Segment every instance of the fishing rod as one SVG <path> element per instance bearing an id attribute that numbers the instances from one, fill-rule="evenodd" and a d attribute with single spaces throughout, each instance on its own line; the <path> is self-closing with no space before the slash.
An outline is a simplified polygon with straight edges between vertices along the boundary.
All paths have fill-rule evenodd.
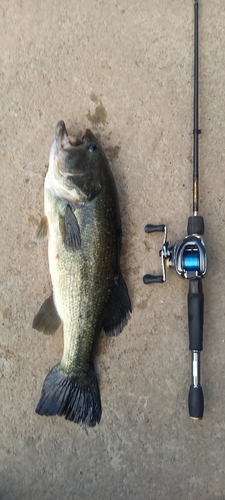
<path id="1" fill-rule="evenodd" d="M 197 420 L 202 419 L 204 410 L 204 401 L 203 392 L 200 381 L 200 353 L 203 348 L 204 295 L 202 289 L 202 278 L 205 276 L 207 268 L 207 259 L 204 242 L 202 238 L 204 234 L 204 222 L 203 217 L 199 215 L 199 189 L 198 166 L 198 137 L 201 132 L 198 126 L 198 0 L 194 0 L 194 109 L 193 150 L 193 214 L 188 218 L 187 231 L 187 235 L 182 241 L 178 241 L 170 248 L 167 239 L 167 229 L 165 225 L 157 225 L 147 224 L 145 227 L 145 233 L 164 232 L 164 237 L 162 247 L 159 253 L 161 257 L 162 267 L 162 275 L 154 275 L 146 274 L 143 278 L 144 284 L 159 283 L 163 283 L 166 279 L 166 268 L 174 268 L 179 276 L 189 281 L 188 302 L 189 349 L 192 351 L 192 374 L 188 400 L 189 414 L 192 419 Z"/>

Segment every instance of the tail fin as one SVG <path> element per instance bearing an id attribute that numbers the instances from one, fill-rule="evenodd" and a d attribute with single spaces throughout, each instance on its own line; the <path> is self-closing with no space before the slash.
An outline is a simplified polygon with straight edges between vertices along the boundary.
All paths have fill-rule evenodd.
<path id="1" fill-rule="evenodd" d="M 101 416 L 101 402 L 98 383 L 96 375 L 92 369 L 86 377 L 71 376 L 65 373 L 62 369 L 60 363 L 51 370 L 45 379 L 43 386 L 41 397 L 36 409 L 36 413 L 49 416 L 56 415 L 60 416 L 65 415 L 65 418 L 76 423 L 80 423 L 81 422 L 93 427 L 100 422 Z"/>

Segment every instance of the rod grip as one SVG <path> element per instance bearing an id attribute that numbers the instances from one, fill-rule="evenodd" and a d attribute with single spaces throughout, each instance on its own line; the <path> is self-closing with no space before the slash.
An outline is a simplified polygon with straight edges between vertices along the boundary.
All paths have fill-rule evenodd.
<path id="1" fill-rule="evenodd" d="M 201 419 L 203 418 L 204 406 L 204 400 L 202 388 L 201 386 L 196 387 L 194 386 L 190 386 L 188 401 L 189 413 L 190 417 L 194 419 Z"/>
<path id="2" fill-rule="evenodd" d="M 188 315 L 189 337 L 189 349 L 192 351 L 202 351 L 203 347 L 203 333 L 204 311 L 204 295 L 202 291 L 201 278 L 196 280 L 190 280 L 189 284 L 188 303 Z"/>
<path id="3" fill-rule="evenodd" d="M 204 235 L 204 220 L 202 216 L 191 216 L 188 218 L 187 233 L 189 235 L 196 234 L 200 235 Z"/>

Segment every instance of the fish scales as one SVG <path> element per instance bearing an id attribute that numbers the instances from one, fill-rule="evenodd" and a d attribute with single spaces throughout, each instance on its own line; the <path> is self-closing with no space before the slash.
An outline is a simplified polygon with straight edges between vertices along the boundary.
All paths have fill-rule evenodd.
<path id="1" fill-rule="evenodd" d="M 93 342 L 93 326 L 97 333 L 99 320 L 113 283 L 117 263 L 115 257 L 115 235 L 110 229 L 111 222 L 110 217 L 105 217 L 104 223 L 98 224 L 96 220 L 95 212 L 110 213 L 110 206 L 106 208 L 103 197 L 103 204 L 99 198 L 93 200 L 88 206 L 76 211 L 76 215 L 81 232 L 81 249 L 75 253 L 71 260 L 71 250 L 66 249 L 61 240 L 59 230 L 57 206 L 52 211 L 52 206 L 56 205 L 56 200 L 46 188 L 47 194 L 45 212 L 48 218 L 50 231 L 49 240 L 49 262 L 54 292 L 54 297 L 56 308 L 63 322 L 64 338 L 64 352 L 61 364 L 69 371 L 74 371 L 81 363 L 83 367 L 90 362 L 91 347 Z M 91 341 L 87 345 L 87 336 Z"/>

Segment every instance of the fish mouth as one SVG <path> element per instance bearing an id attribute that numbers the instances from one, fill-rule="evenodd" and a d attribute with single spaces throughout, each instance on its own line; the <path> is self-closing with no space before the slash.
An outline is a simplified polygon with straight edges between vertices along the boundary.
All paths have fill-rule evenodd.
<path id="1" fill-rule="evenodd" d="M 66 178 L 73 177 L 75 172 L 70 172 L 66 165 L 65 161 L 62 162 L 58 161 L 61 156 L 62 152 L 68 153 L 77 150 L 79 146 L 84 144 L 83 138 L 86 132 L 85 131 L 82 135 L 81 131 L 76 137 L 68 135 L 67 129 L 63 120 L 61 120 L 56 124 L 55 135 L 55 139 L 52 146 L 50 157 L 54 157 L 55 160 L 57 160 L 58 170 L 61 175 Z M 77 168 L 76 171 L 76 176 L 84 175 L 84 173 Z"/>
<path id="2" fill-rule="evenodd" d="M 79 146 L 83 144 L 83 137 L 82 138 L 80 133 L 77 137 L 69 136 L 64 122 L 63 120 L 60 120 L 57 124 L 55 132 L 55 140 L 58 147 L 64 149 L 70 149 L 70 146 L 75 147 Z M 86 134 L 85 133 L 81 135 L 83 136 Z"/>
<path id="3" fill-rule="evenodd" d="M 58 146 L 64 148 L 68 143 L 68 135 L 65 124 L 62 120 L 57 123 L 57 124 L 55 132 L 55 140 Z"/>

